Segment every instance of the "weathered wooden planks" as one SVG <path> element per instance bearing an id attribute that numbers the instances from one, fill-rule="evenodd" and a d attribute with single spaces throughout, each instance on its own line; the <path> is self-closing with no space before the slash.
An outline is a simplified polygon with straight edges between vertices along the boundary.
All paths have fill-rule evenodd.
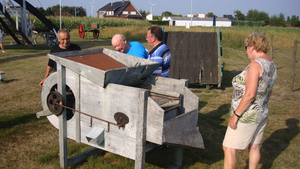
<path id="1" fill-rule="evenodd" d="M 217 36 L 216 32 L 208 33 L 210 32 L 168 32 L 165 36 L 167 45 L 170 49 L 172 57 L 171 61 L 170 74 L 170 78 L 183 79 L 188 79 L 190 83 L 213 84 L 219 84 L 219 79 L 218 72 L 219 70 Z"/>

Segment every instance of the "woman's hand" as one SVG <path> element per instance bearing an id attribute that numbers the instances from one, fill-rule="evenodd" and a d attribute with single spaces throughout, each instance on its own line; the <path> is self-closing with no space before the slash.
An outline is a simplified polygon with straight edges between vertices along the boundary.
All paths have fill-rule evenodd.
<path id="1" fill-rule="evenodd" d="M 239 118 L 235 115 L 233 114 L 230 118 L 228 122 L 229 127 L 233 129 L 234 130 L 236 130 L 237 126 L 237 123 Z"/>

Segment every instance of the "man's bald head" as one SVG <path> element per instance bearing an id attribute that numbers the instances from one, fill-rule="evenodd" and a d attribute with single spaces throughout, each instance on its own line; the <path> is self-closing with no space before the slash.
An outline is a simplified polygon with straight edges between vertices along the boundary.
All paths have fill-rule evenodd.
<path id="1" fill-rule="evenodd" d="M 126 41 L 125 37 L 121 34 L 118 34 L 114 35 L 111 41 L 112 45 L 115 49 L 116 50 L 123 53 L 127 52 L 129 48 Z"/>

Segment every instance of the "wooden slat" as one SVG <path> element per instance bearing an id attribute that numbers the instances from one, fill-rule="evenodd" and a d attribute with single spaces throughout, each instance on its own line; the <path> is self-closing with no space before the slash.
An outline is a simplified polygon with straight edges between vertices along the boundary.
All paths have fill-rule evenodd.
<path id="1" fill-rule="evenodd" d="M 188 77 L 187 67 L 190 65 L 188 65 L 189 55 L 189 45 L 190 33 L 188 32 L 184 32 L 182 33 L 182 37 L 181 41 L 182 45 L 180 56 L 181 59 L 179 65 L 180 65 L 179 68 L 179 72 L 180 70 L 179 75 L 180 79 L 187 79 Z"/>
<path id="2" fill-rule="evenodd" d="M 135 163 L 135 169 L 140 169 L 145 167 L 145 163 L 146 147 L 146 141 L 147 115 L 147 102 L 148 104 L 149 91 L 143 91 L 145 92 L 141 93 L 141 97 L 139 98 L 141 102 L 144 100 L 144 104 L 140 105 L 139 109 L 140 111 L 138 119 L 136 122 L 136 144 Z"/>
<path id="3" fill-rule="evenodd" d="M 61 115 L 58 116 L 59 120 L 59 144 L 60 162 L 60 167 L 62 168 L 66 168 L 67 166 L 67 124 L 66 120 L 67 116 L 66 113 L 66 109 L 64 109 Z M 66 102 L 66 68 L 59 63 L 61 62 L 57 62 L 57 82 L 58 92 L 63 96 L 64 100 L 65 104 Z"/>
<path id="4" fill-rule="evenodd" d="M 197 33 L 196 38 L 197 43 L 195 44 L 197 44 L 196 49 L 196 53 L 195 64 L 194 62 L 195 66 L 194 77 L 196 79 L 195 82 L 197 83 L 201 81 L 199 81 L 200 77 L 200 70 L 202 69 L 203 63 L 202 59 L 203 57 L 203 38 L 204 34 L 202 33 Z"/>
<path id="5" fill-rule="evenodd" d="M 171 60 L 170 77 L 178 79 L 188 79 L 190 83 L 214 84 L 218 84 L 218 73 L 219 69 L 218 62 L 218 57 L 217 36 L 216 32 L 206 33 L 208 32 L 168 32 L 166 42 L 171 51 L 172 58 Z"/>
<path id="6" fill-rule="evenodd" d="M 203 77 L 201 81 L 201 83 L 205 84 L 209 84 L 210 82 L 210 57 L 211 53 L 210 52 L 210 45 L 209 43 L 210 39 L 209 34 L 211 33 L 207 33 L 203 34 L 205 35 L 203 39 L 203 48 L 204 50 L 203 55 L 204 53 L 203 58 L 203 66 L 202 77 Z"/>
<path id="7" fill-rule="evenodd" d="M 74 92 L 75 102 L 75 106 L 76 110 L 80 111 L 80 76 L 81 75 L 77 74 L 76 75 L 74 78 L 74 80 L 76 84 L 76 88 Z M 75 124 L 76 132 L 75 130 L 76 136 L 76 142 L 79 143 L 81 142 L 81 135 L 80 118 L 80 114 L 79 112 L 75 112 Z"/>
<path id="8" fill-rule="evenodd" d="M 212 52 L 211 50 L 212 54 L 211 65 L 212 79 L 211 84 L 218 84 L 218 73 L 219 71 L 218 50 L 217 34 L 215 33 L 211 34 L 212 38 L 211 39 L 211 44 L 215 44 L 213 45 L 212 46 Z"/>
<path id="9" fill-rule="evenodd" d="M 166 44 L 169 48 L 171 53 L 171 59 L 170 68 L 169 77 L 175 78 L 174 75 L 174 66 L 173 66 L 175 62 L 174 56 L 175 54 L 174 55 L 175 51 L 175 47 L 174 49 L 175 44 L 174 42 L 175 38 L 174 37 L 175 33 L 169 32 L 168 31 L 168 35 Z"/>
<path id="10" fill-rule="evenodd" d="M 172 39 L 171 39 L 174 45 L 171 45 L 171 48 L 174 49 L 172 53 L 171 52 L 172 57 L 171 61 L 171 65 L 170 69 L 172 69 L 172 76 L 170 77 L 178 79 L 180 78 L 180 73 L 179 75 L 181 65 L 180 62 L 181 62 L 180 53 L 181 53 L 182 37 L 183 33 L 181 32 L 169 32 L 172 33 Z"/>
<path id="11" fill-rule="evenodd" d="M 217 44 L 216 33 L 208 33 L 208 43 L 211 44 L 208 49 L 209 57 L 209 67 L 206 67 L 207 79 L 208 77 L 206 84 L 217 84 L 218 82 L 218 61 L 217 46 L 214 44 Z"/>
<path id="12" fill-rule="evenodd" d="M 187 80 L 188 78 L 190 83 L 194 83 L 198 82 L 194 75 L 195 74 L 196 64 L 196 57 L 197 45 L 197 41 L 196 37 L 197 33 L 193 32 L 191 32 L 190 35 L 190 40 L 189 57 L 187 69 L 187 74 L 188 72 Z"/>

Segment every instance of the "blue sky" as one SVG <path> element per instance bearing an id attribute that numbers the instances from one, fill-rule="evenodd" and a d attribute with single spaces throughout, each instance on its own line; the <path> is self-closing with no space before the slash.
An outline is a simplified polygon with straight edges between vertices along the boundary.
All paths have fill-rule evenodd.
<path id="1" fill-rule="evenodd" d="M 234 10 L 239 10 L 246 15 L 248 11 L 252 9 L 256 9 L 259 11 L 263 11 L 268 13 L 270 17 L 274 15 L 278 16 L 281 12 L 286 16 L 284 17 L 295 15 L 300 17 L 300 0 L 135 0 L 131 0 L 132 4 L 139 10 L 142 9 L 150 12 L 150 5 L 149 1 L 153 4 L 152 11 L 154 15 L 161 15 L 161 13 L 165 11 L 169 11 L 175 14 L 181 14 L 184 16 L 189 13 L 191 13 L 191 8 L 193 14 L 205 13 L 212 12 L 219 17 L 221 17 L 225 14 L 229 14 L 234 15 Z M 93 16 L 96 16 L 96 11 L 111 1 L 112 0 L 61 0 L 62 6 L 75 6 L 75 1 L 77 6 L 81 6 L 87 10 L 87 16 L 91 16 L 91 7 L 92 7 L 90 3 L 94 2 Z M 41 6 L 45 9 L 52 6 L 60 3 L 60 0 L 26 0 L 31 4 L 36 7 L 41 7 Z M 118 1 L 122 1 L 120 0 L 116 0 L 112 2 Z"/>

